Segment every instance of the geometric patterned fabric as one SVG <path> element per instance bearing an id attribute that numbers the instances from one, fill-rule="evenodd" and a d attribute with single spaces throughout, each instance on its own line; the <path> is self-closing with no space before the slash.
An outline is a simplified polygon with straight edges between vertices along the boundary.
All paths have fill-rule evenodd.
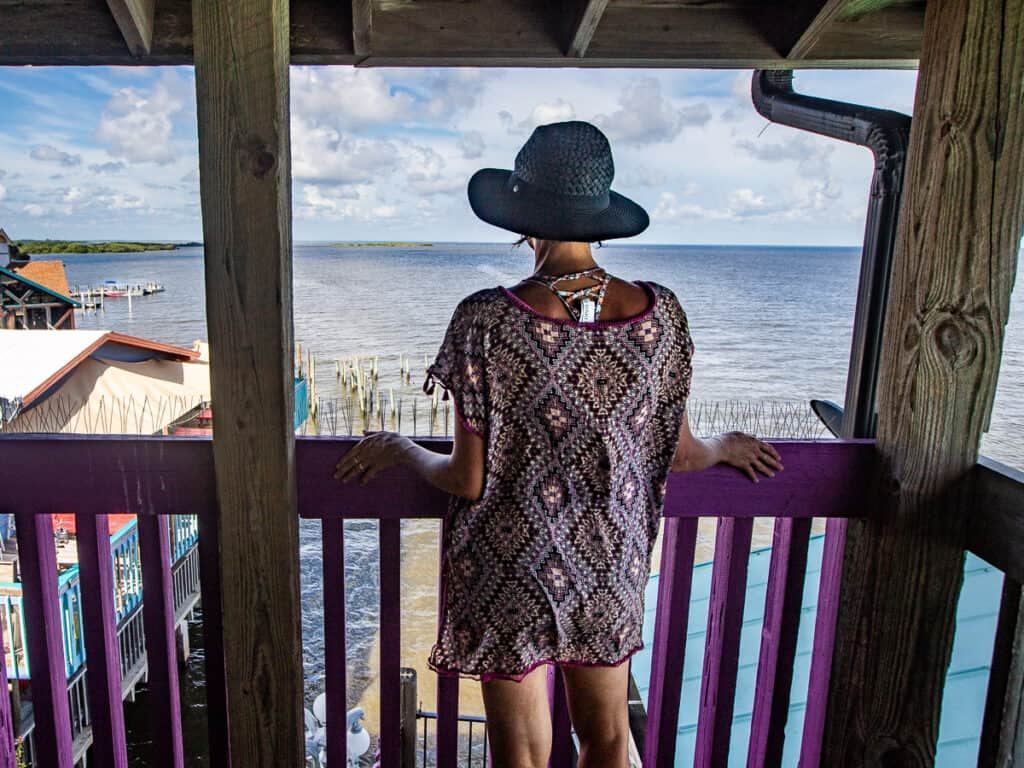
<path id="1" fill-rule="evenodd" d="M 435 361 L 427 370 L 426 391 L 441 383 L 466 428 L 486 438 L 485 488 L 479 501 L 453 497 L 445 526 L 441 620 L 428 663 L 435 672 L 483 680 L 502 678 L 518 680 L 539 664 L 615 665 L 642 647 L 643 600 L 668 477 L 689 393 L 693 347 L 684 310 L 670 289 L 652 282 L 642 282 L 650 297 L 647 311 L 622 321 L 579 322 L 545 317 L 503 287 L 482 290 L 463 299 L 456 308 Z"/>

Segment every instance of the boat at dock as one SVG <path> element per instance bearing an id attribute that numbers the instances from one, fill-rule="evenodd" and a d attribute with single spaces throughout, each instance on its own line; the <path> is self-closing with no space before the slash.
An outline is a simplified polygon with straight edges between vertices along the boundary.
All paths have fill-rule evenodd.
<path id="1" fill-rule="evenodd" d="M 155 281 L 147 281 L 143 283 L 121 283 L 113 280 L 109 280 L 99 285 L 91 286 L 74 286 L 70 292 L 70 297 L 82 301 L 88 306 L 96 301 L 115 298 L 129 298 L 153 295 L 167 291 L 163 285 Z"/>

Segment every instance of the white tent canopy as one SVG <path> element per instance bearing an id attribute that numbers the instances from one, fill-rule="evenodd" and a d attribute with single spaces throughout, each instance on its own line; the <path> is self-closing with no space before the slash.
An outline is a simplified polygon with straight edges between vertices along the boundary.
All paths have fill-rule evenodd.
<path id="1" fill-rule="evenodd" d="M 159 432 L 169 423 L 210 399 L 208 364 L 193 351 L 104 331 L 0 330 L 0 431 L 127 434 L 151 434 Z"/>

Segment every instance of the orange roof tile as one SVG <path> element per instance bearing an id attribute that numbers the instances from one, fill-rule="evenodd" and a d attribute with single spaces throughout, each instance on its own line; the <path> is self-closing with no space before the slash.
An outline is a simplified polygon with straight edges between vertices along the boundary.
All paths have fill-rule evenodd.
<path id="1" fill-rule="evenodd" d="M 9 269 L 25 278 L 68 297 L 69 289 L 63 261 L 37 261 L 33 260 L 22 264 L 12 264 Z"/>

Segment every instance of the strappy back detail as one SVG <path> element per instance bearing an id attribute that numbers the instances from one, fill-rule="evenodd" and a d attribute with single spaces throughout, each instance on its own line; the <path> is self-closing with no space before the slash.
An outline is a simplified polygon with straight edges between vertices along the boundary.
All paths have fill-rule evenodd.
<path id="1" fill-rule="evenodd" d="M 581 320 L 583 306 L 582 302 L 588 300 L 594 302 L 594 316 L 588 320 L 595 321 L 599 319 L 607 289 L 613 277 L 603 268 L 597 266 L 577 272 L 558 275 L 544 275 L 536 273 L 526 278 L 525 282 L 534 282 L 545 286 L 562 302 L 572 319 L 578 322 Z M 583 278 L 598 280 L 594 284 L 573 290 L 562 289 L 556 288 L 556 284 L 563 281 L 579 280 Z M 573 307 L 573 302 L 581 302 L 580 308 Z M 594 275 L 598 272 L 602 273 L 600 277 Z"/>

